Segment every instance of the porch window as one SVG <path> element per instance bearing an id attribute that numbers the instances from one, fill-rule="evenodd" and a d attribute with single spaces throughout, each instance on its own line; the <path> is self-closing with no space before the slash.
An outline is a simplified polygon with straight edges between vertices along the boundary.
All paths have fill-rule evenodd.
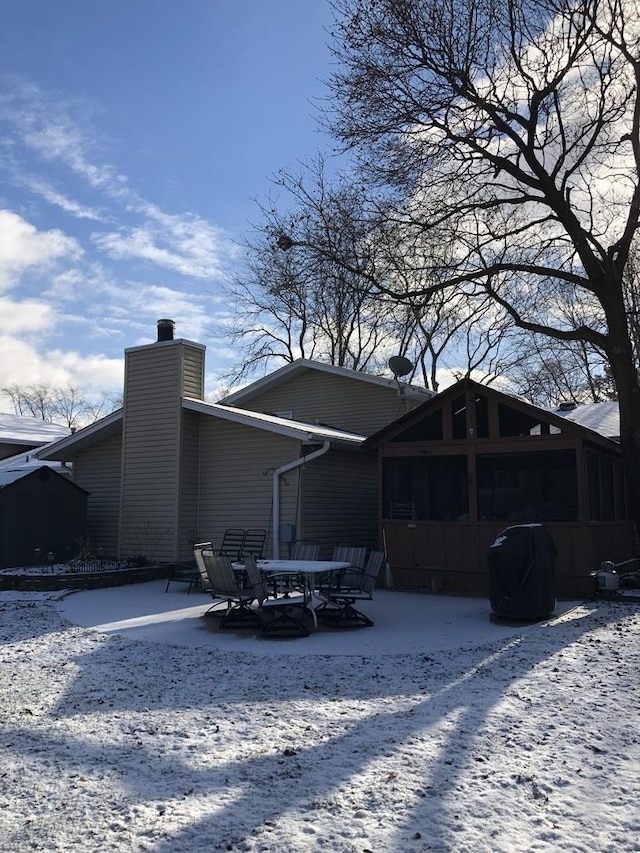
<path id="1" fill-rule="evenodd" d="M 624 471 L 621 461 L 612 457 L 590 451 L 586 452 L 588 491 L 589 521 L 603 521 L 624 520 L 626 517 Z"/>
<path id="2" fill-rule="evenodd" d="M 441 521 L 446 520 L 469 521 L 467 463 L 466 454 L 423 458 L 387 458 L 383 460 L 383 513 L 385 518 L 397 517 Z"/>
<path id="3" fill-rule="evenodd" d="M 392 442 L 437 441 L 443 439 L 443 434 L 442 411 L 438 409 L 433 412 L 423 417 L 415 424 L 392 439 Z"/>
<path id="4" fill-rule="evenodd" d="M 476 456 L 479 520 L 493 520 L 517 522 L 574 521 L 578 519 L 577 477 L 575 451 L 538 451 L 526 453 L 489 454 Z"/>

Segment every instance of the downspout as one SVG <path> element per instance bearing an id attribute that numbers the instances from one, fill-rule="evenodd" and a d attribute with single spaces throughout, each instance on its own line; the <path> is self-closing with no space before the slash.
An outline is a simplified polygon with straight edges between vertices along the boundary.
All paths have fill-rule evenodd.
<path id="1" fill-rule="evenodd" d="M 319 457 L 327 453 L 330 448 L 330 441 L 325 441 L 321 448 L 307 455 L 292 461 L 276 469 L 273 474 L 273 490 L 272 503 L 273 505 L 272 518 L 273 559 L 279 559 L 280 555 L 279 536 L 280 512 L 280 488 L 279 481 L 281 475 L 287 472 Z"/>

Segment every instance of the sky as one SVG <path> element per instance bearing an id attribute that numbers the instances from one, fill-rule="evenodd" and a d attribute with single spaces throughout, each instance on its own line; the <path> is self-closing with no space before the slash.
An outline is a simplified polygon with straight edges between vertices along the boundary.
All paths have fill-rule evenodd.
<path id="1" fill-rule="evenodd" d="M 259 220 L 258 201 L 273 191 L 272 176 L 331 148 L 331 141 L 318 127 L 317 105 L 324 98 L 332 61 L 328 46 L 332 12 L 326 0 L 60 0 L 3 0 L 0 46 L 0 387 L 36 383 L 71 385 L 89 393 L 122 391 L 123 348 L 155 341 L 157 318 L 175 319 L 176 335 L 207 345 L 207 392 L 235 359 L 223 336 L 227 307 L 221 288 L 242 270 L 242 242 Z M 0 411 L 11 411 L 11 401 L 0 396 Z"/>
<path id="2" fill-rule="evenodd" d="M 499 625 L 490 620 L 487 600 L 376 590 L 373 601 L 362 604 L 375 626 L 343 632 L 322 628 L 303 639 L 270 640 L 218 628 L 218 619 L 201 617 L 212 601 L 204 593 L 158 582 L 68 593 L 0 592 L 0 849 L 20 853 L 37 849 L 60 853 L 208 853 L 213 850 L 259 853 L 398 851 L 405 853 L 578 853 L 639 851 L 640 741 L 638 733 L 640 604 L 632 601 L 561 602 L 553 616 L 535 624 Z"/>

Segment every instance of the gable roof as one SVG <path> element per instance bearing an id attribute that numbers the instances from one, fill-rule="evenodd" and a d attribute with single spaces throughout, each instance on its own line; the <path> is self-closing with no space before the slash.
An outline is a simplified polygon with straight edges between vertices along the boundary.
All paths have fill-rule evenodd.
<path id="1" fill-rule="evenodd" d="M 71 428 L 45 421 L 36 418 L 5 413 L 0 413 L 0 443 L 4 444 L 19 445 L 35 447 L 70 434 Z"/>
<path id="2" fill-rule="evenodd" d="M 40 470 L 45 468 L 50 473 L 44 477 L 54 476 L 70 484 L 74 488 L 86 493 L 86 490 L 77 484 L 67 476 L 65 476 L 49 466 L 40 465 L 38 468 L 28 468 L 9 471 L 0 471 L 0 489 L 4 488 L 20 480 L 34 476 L 38 476 Z"/>
<path id="3" fill-rule="evenodd" d="M 321 371 L 338 376 L 387 388 L 396 391 L 400 388 L 404 396 L 423 400 L 434 396 L 434 392 L 420 387 L 398 382 L 394 379 L 377 376 L 360 371 L 307 359 L 298 359 L 253 382 L 223 398 L 219 402 L 224 405 L 234 405 L 246 402 L 306 371 Z"/>
<path id="4" fill-rule="evenodd" d="M 420 422 L 425 415 L 438 408 L 445 400 L 462 395 L 468 389 L 497 400 L 501 403 L 570 434 L 578 435 L 609 449 L 620 450 L 619 442 L 576 420 L 568 417 L 565 410 L 562 415 L 555 410 L 542 409 L 522 399 L 466 378 L 450 386 L 427 401 L 367 438 L 363 445 L 364 450 L 373 450 L 414 424 Z"/>

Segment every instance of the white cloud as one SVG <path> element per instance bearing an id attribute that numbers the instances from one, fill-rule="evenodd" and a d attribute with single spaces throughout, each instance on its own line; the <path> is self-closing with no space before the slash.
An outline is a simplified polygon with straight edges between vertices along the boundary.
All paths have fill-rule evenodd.
<path id="1" fill-rule="evenodd" d="M 58 230 L 39 231 L 31 224 L 17 214 L 9 210 L 0 210 L 0 288 L 11 286 L 24 271 L 31 268 L 47 267 L 60 258 L 78 259 L 83 251 L 77 241 Z"/>
<path id="2" fill-rule="evenodd" d="M 4 334 L 9 336 L 34 334 L 50 328 L 54 321 L 55 312 L 51 305 L 35 299 L 16 301 L 6 297 L 0 297 L 0 316 L 2 316 L 2 330 Z"/>
<path id="3" fill-rule="evenodd" d="M 24 176 L 18 178 L 23 185 L 35 194 L 39 196 L 49 203 L 60 208 L 65 212 L 79 219 L 98 221 L 104 221 L 106 217 L 96 209 L 81 204 L 59 192 L 43 179 Z"/>

